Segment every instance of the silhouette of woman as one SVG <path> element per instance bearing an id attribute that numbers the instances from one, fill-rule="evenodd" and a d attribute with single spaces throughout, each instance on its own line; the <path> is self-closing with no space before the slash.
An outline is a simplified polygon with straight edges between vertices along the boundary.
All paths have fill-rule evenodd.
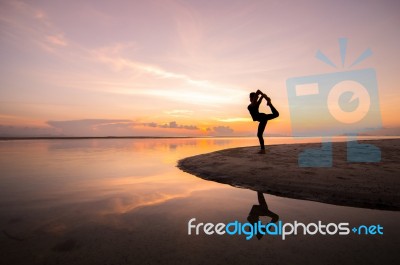
<path id="1" fill-rule="evenodd" d="M 268 121 L 269 120 L 279 117 L 279 113 L 272 104 L 270 98 L 265 94 L 259 90 L 256 91 L 258 92 L 254 92 L 250 93 L 250 104 L 248 107 L 248 109 L 252 117 L 253 121 L 258 121 L 259 123 L 258 127 L 257 136 L 258 137 L 261 149 L 258 153 L 261 154 L 265 154 L 265 148 L 263 136 L 264 131 Z M 269 106 L 272 112 L 272 114 L 268 114 L 262 113 L 259 112 L 259 107 L 264 97 L 267 102 L 267 106 Z"/>

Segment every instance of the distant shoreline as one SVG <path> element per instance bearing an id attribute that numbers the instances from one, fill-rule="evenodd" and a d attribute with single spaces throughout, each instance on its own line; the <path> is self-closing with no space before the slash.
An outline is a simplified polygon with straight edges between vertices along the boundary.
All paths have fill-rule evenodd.
<path id="1" fill-rule="evenodd" d="M 51 136 L 29 137 L 16 137 L 0 136 L 0 141 L 17 140 L 73 140 L 96 139 L 200 139 L 204 138 L 208 139 L 229 138 L 251 138 L 251 137 L 255 138 L 255 136 Z M 394 136 L 384 135 L 359 135 L 358 138 L 367 138 L 380 137 L 380 139 L 396 139 L 400 138 L 400 136 L 392 135 Z M 284 138 L 305 139 L 309 138 L 311 139 L 326 138 L 324 137 L 305 137 L 287 136 L 283 136 L 267 135 L 267 137 L 278 138 Z M 334 139 L 336 138 L 347 137 L 343 135 L 344 136 L 338 136 L 332 138 Z"/>
<path id="2" fill-rule="evenodd" d="M 168 139 L 195 138 L 199 138 L 197 137 L 187 137 L 183 136 L 181 137 L 175 136 L 177 137 L 171 136 L 173 137 L 165 136 L 167 137 L 159 136 L 108 136 L 102 137 L 104 136 L 94 137 L 88 136 L 78 137 L 74 137 L 71 136 L 67 137 L 0 137 L 0 140 L 71 140 L 92 139 Z"/>

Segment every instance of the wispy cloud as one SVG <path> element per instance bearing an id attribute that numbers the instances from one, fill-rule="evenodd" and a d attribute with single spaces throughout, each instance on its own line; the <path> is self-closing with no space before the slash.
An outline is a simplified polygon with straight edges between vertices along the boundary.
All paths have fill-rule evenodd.
<path id="1" fill-rule="evenodd" d="M 31 49 L 32 43 L 46 51 L 69 63 L 75 61 L 82 61 L 81 66 L 90 66 L 92 75 L 78 70 L 75 73 L 72 67 L 65 74 L 60 73 L 46 78 L 47 82 L 53 81 L 58 85 L 71 86 L 71 88 L 127 95 L 139 95 L 162 98 L 171 101 L 213 106 L 232 102 L 242 97 L 242 92 L 239 88 L 231 84 L 222 84 L 209 79 L 195 78 L 183 71 L 170 70 L 168 65 L 159 65 L 134 59 L 136 53 L 140 53 L 137 43 L 131 42 L 118 42 L 98 48 L 85 47 L 69 39 L 65 33 L 54 25 L 43 10 L 22 2 L 16 2 L 7 6 L 8 10 L 0 12 L 3 23 L 2 29 L 12 34 Z M 100 65 L 106 65 L 114 71 L 104 75 L 104 71 L 100 71 Z M 191 11 L 182 9 L 183 16 L 187 18 L 192 16 Z M 102 85 L 98 86 L 99 80 L 105 80 Z M 26 40 L 32 42 L 26 44 Z M 117 79 L 119 74 L 123 76 Z M 125 76 L 128 71 L 129 77 Z"/>
<path id="2" fill-rule="evenodd" d="M 200 129 L 195 125 L 178 124 L 175 120 L 167 123 L 145 122 L 140 122 L 124 119 L 82 119 L 80 120 L 51 121 L 47 121 L 47 126 L 20 126 L 0 125 L 0 137 L 24 137 L 47 136 L 127 136 L 152 134 L 152 130 L 155 129 L 160 136 L 166 135 L 170 135 L 171 129 L 183 131 L 195 131 Z M 139 131 L 138 128 L 142 128 Z M 144 130 L 143 128 L 149 128 Z"/>
<path id="3" fill-rule="evenodd" d="M 58 132 L 55 128 L 47 126 L 18 126 L 0 125 L 0 137 L 38 137 L 55 136 L 59 136 Z"/>
<path id="4" fill-rule="evenodd" d="M 164 129 L 173 129 L 194 130 L 198 130 L 198 127 L 194 125 L 186 125 L 178 124 L 175 120 L 167 123 L 145 122 L 138 122 L 130 120 L 124 119 L 83 119 L 81 120 L 53 121 L 48 121 L 47 124 L 56 129 L 59 134 L 67 135 L 92 136 L 119 136 L 123 135 L 124 136 L 131 135 L 135 134 L 135 128 L 140 127 L 146 127 Z"/>
<path id="5" fill-rule="evenodd" d="M 193 110 L 177 109 L 172 110 L 164 111 L 164 113 L 166 113 L 168 115 L 176 117 L 185 117 L 192 116 L 194 112 Z"/>
<path id="6" fill-rule="evenodd" d="M 48 121 L 47 124 L 56 129 L 59 134 L 69 136 L 95 136 L 124 135 L 128 135 L 132 133 L 132 127 L 134 123 L 130 120 L 120 119 L 83 119 L 81 120 L 53 121 Z"/>
<path id="7" fill-rule="evenodd" d="M 251 122 L 252 120 L 251 118 L 239 117 L 234 117 L 230 118 L 216 118 L 214 119 L 220 122 L 232 123 L 241 122 Z"/>
<path id="8" fill-rule="evenodd" d="M 53 51 L 54 46 L 67 46 L 67 42 L 63 32 L 55 27 L 47 16 L 44 11 L 29 4 L 21 1 L 6 1 L 0 11 L 1 29 L 3 33 L 18 41 L 20 45 L 30 45 L 34 44 L 48 51 Z"/>
<path id="9" fill-rule="evenodd" d="M 222 85 L 214 83 L 209 80 L 195 79 L 188 75 L 167 70 L 160 66 L 154 65 L 132 60 L 123 55 L 122 53 L 124 45 L 119 44 L 115 44 L 115 45 L 98 49 L 91 51 L 93 58 L 99 61 L 107 64 L 114 68 L 120 71 L 125 70 L 130 70 L 134 72 L 139 71 L 143 73 L 149 74 L 159 78 L 176 80 L 185 82 L 186 84 L 201 88 L 214 89 L 219 89 L 223 92 L 231 91 L 231 89 L 222 86 Z"/>
<path id="10" fill-rule="evenodd" d="M 54 45 L 63 46 L 67 46 L 67 43 L 64 36 L 60 34 L 56 35 L 50 35 L 46 37 L 47 41 L 52 44 Z"/>

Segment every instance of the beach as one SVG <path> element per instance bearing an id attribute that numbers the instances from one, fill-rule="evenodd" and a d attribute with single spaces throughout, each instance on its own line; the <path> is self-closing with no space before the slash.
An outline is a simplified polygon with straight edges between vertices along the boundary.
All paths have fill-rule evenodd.
<path id="1" fill-rule="evenodd" d="M 381 140 L 359 141 L 364 144 L 373 144 L 381 150 L 381 161 L 373 163 L 353 162 L 347 162 L 347 146 L 345 142 L 339 142 L 333 143 L 332 154 L 333 162 L 331 167 L 300 167 L 298 161 L 298 155 L 307 148 L 317 148 L 322 145 L 317 143 L 305 144 L 284 144 L 267 146 L 267 154 L 257 154 L 259 147 L 253 146 L 228 149 L 194 156 L 183 159 L 178 162 L 178 167 L 184 171 L 204 179 L 274 195 L 291 198 L 314 201 L 338 205 L 385 210 L 400 210 L 400 181 L 399 177 L 400 167 L 398 160 L 400 153 L 400 139 L 385 139 Z"/>

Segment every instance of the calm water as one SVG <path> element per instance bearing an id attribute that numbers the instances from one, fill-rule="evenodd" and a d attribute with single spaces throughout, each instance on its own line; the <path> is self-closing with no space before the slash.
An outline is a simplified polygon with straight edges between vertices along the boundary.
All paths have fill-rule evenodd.
<path id="1" fill-rule="evenodd" d="M 155 264 L 159 263 L 180 264 L 258 264 L 262 263 L 317 264 L 399 264 L 398 248 L 400 244 L 399 213 L 337 206 L 265 195 L 270 210 L 278 215 L 281 221 L 311 223 L 349 222 L 353 225 L 381 224 L 384 228 L 384 236 L 357 236 L 352 234 L 347 236 L 290 236 L 285 240 L 272 236 L 265 236 L 259 241 L 256 237 L 246 241 L 245 236 L 187 235 L 187 221 L 194 217 L 200 222 L 226 223 L 236 220 L 244 223 L 252 207 L 258 203 L 256 192 L 203 180 L 176 169 L 177 160 L 192 155 L 233 147 L 256 145 L 256 138 L 219 138 L 215 139 L 110 139 L 76 140 L 25 140 L 0 142 L 0 242 L 1 264 Z M 269 138 L 268 144 L 292 143 L 291 138 Z M 261 221 L 268 222 L 272 218 L 262 217 Z M 305 139 L 298 141 L 307 142 L 311 140 Z"/>

